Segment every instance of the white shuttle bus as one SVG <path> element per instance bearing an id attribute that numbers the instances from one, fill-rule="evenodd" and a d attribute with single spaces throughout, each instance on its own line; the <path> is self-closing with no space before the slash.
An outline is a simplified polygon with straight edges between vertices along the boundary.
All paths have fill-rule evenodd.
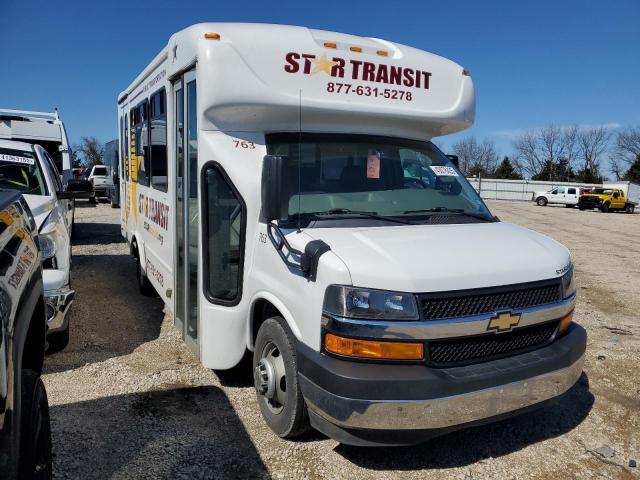
<path id="1" fill-rule="evenodd" d="M 226 370 L 237 366 L 247 351 L 252 351 L 256 394 L 265 421 L 278 436 L 292 438 L 312 427 L 341 442 L 358 445 L 396 445 L 416 443 L 451 430 L 504 418 L 560 398 L 581 376 L 587 332 L 572 320 L 576 294 L 570 253 L 555 240 L 494 217 L 454 164 L 429 139 L 458 131 L 473 125 L 475 105 L 473 83 L 468 71 L 453 62 L 430 53 L 388 41 L 291 26 L 211 23 L 195 25 L 173 35 L 166 46 L 118 98 L 122 230 L 137 260 L 138 280 L 143 294 L 157 292 L 173 312 L 176 326 L 206 368 Z"/>

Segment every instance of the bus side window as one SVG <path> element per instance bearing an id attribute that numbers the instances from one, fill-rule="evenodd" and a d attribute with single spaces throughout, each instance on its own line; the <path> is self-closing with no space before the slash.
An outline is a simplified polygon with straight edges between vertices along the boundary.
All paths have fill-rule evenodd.
<path id="1" fill-rule="evenodd" d="M 163 88 L 151 97 L 150 130 L 150 142 L 151 146 L 150 150 L 151 156 L 150 160 L 151 176 L 151 184 L 153 188 L 165 192 L 167 191 L 167 134 L 166 95 L 165 89 Z"/>
<path id="2" fill-rule="evenodd" d="M 149 139 L 148 116 L 148 101 L 144 100 L 136 109 L 135 138 L 135 152 L 137 159 L 137 182 L 147 186 L 149 185 L 150 171 Z"/>

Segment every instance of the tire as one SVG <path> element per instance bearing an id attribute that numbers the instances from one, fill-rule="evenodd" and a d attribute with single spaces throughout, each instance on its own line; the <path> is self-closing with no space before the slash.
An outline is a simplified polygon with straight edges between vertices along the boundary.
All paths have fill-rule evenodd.
<path id="1" fill-rule="evenodd" d="M 625 212 L 629 214 L 633 214 L 634 212 L 635 206 L 632 204 L 627 204 L 625 207 Z"/>
<path id="2" fill-rule="evenodd" d="M 136 274 L 138 286 L 140 292 L 143 296 L 154 297 L 156 296 L 156 292 L 145 273 L 141 267 L 140 263 L 140 259 L 136 257 Z"/>
<path id="3" fill-rule="evenodd" d="M 575 205 L 571 204 L 565 204 L 566 209 L 567 208 L 569 208 L 573 209 Z"/>
<path id="4" fill-rule="evenodd" d="M 548 203 L 548 201 L 546 197 L 541 197 L 537 198 L 536 202 L 538 206 L 546 206 Z"/>
<path id="5" fill-rule="evenodd" d="M 46 353 L 51 354 L 58 352 L 64 349 L 68 345 L 70 337 L 70 332 L 69 325 L 67 325 L 67 329 L 47 335 L 47 341 L 48 347 Z"/>
<path id="6" fill-rule="evenodd" d="M 89 198 L 89 202 L 93 204 L 97 204 L 97 199 L 95 195 Z"/>
<path id="7" fill-rule="evenodd" d="M 261 326 L 257 335 L 253 357 L 254 385 L 258 401 L 264 420 L 274 433 L 283 438 L 293 438 L 303 434 L 311 429 L 306 405 L 300 389 L 298 378 L 297 361 L 293 340 L 285 321 L 282 317 L 273 317 L 266 320 Z M 270 376 L 268 364 L 272 367 Z"/>
<path id="8" fill-rule="evenodd" d="M 22 376 L 20 420 L 21 424 L 20 456 L 19 461 L 19 479 L 25 479 L 48 480 L 52 478 L 51 430 L 47 395 L 44 385 L 38 373 L 32 370 L 23 370 Z"/>
<path id="9" fill-rule="evenodd" d="M 584 211 L 585 209 L 585 207 L 580 206 L 578 207 L 580 211 Z"/>
<path id="10" fill-rule="evenodd" d="M 606 213 L 609 212 L 609 208 L 610 206 L 609 202 L 605 202 L 600 208 L 600 209 L 602 213 Z"/>

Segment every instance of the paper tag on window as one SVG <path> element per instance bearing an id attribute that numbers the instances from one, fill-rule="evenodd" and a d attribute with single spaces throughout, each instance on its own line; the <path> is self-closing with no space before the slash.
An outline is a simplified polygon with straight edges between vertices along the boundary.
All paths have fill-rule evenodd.
<path id="1" fill-rule="evenodd" d="M 377 153 L 369 153 L 367 161 L 367 178 L 372 179 L 380 179 L 380 158 Z"/>
<path id="2" fill-rule="evenodd" d="M 35 165 L 35 159 L 21 156 L 4 154 L 0 154 L 0 161 L 4 161 L 14 163 L 30 165 Z"/>
<path id="3" fill-rule="evenodd" d="M 453 176 L 457 178 L 458 174 L 456 171 L 453 167 L 445 166 L 431 166 L 432 171 L 438 176 Z"/>

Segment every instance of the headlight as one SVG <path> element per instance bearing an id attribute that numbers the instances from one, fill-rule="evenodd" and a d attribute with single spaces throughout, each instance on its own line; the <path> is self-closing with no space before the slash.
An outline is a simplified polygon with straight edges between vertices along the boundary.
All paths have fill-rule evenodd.
<path id="1" fill-rule="evenodd" d="M 375 319 L 406 320 L 415 320 L 419 319 L 416 301 L 414 294 L 332 285 L 326 289 L 323 312 L 341 317 Z"/>
<path id="2" fill-rule="evenodd" d="M 574 278 L 574 269 L 571 264 L 567 272 L 562 275 L 561 279 L 563 290 L 563 297 L 566 298 L 573 294 L 576 290 Z"/>
<path id="3" fill-rule="evenodd" d="M 43 260 L 45 260 L 54 257 L 56 253 L 56 244 L 54 239 L 49 235 L 45 234 L 41 234 L 38 238 L 39 242 L 41 255 Z"/>

